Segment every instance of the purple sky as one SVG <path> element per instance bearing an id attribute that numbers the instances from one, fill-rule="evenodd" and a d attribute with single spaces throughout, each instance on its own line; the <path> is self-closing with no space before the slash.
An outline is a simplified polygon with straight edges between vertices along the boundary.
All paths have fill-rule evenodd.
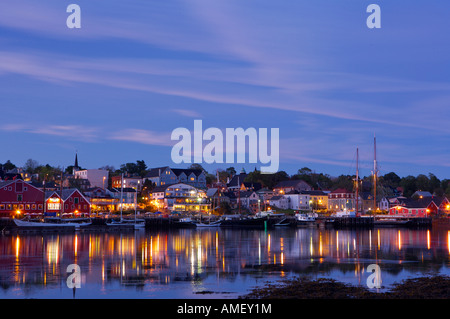
<path id="1" fill-rule="evenodd" d="M 3 145 L 0 162 L 10 160 L 20 167 L 29 158 L 56 166 L 72 166 L 76 150 L 82 167 L 91 168 L 144 160 L 150 168 L 165 165 L 183 167 L 172 163 L 170 133 L 177 127 L 193 128 L 194 119 L 202 119 L 204 128 L 280 128 L 280 169 L 292 174 L 304 166 L 333 175 L 354 173 L 356 147 L 360 149 L 362 175 L 370 175 L 373 155 L 373 135 L 377 136 L 378 158 L 381 175 L 393 171 L 401 176 L 433 173 L 440 178 L 450 178 L 449 126 L 450 86 L 450 42 L 447 35 L 450 30 L 450 4 L 445 1 L 293 1 L 254 0 L 126 1 L 74 0 L 81 7 L 82 29 L 68 29 L 66 25 L 68 2 L 17 0 L 4 3 L 0 12 L 0 99 L 1 111 L 0 136 Z M 367 5 L 375 2 L 381 6 L 382 29 L 371 30 L 366 27 Z M 254 170 L 255 164 L 203 165 L 211 173 L 218 167 Z"/>

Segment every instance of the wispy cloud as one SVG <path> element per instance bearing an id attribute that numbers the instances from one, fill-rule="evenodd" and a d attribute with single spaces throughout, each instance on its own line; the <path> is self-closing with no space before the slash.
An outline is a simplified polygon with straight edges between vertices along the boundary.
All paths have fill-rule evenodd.
<path id="1" fill-rule="evenodd" d="M 202 118 L 203 116 L 203 115 L 196 111 L 189 109 L 173 109 L 172 111 L 186 117 L 195 118 Z"/>
<path id="2" fill-rule="evenodd" d="M 34 134 L 49 135 L 55 136 L 66 137 L 73 139 L 91 142 L 95 142 L 98 137 L 98 131 L 96 128 L 92 128 L 81 125 L 51 125 L 21 124 L 5 124 L 0 126 L 0 130 L 11 132 L 18 132 Z"/>
<path id="3" fill-rule="evenodd" d="M 118 132 L 110 134 L 107 138 L 109 139 L 121 141 L 133 142 L 150 145 L 169 146 L 173 146 L 173 143 L 170 138 L 170 134 L 140 129 L 125 129 L 123 130 L 119 130 Z"/>

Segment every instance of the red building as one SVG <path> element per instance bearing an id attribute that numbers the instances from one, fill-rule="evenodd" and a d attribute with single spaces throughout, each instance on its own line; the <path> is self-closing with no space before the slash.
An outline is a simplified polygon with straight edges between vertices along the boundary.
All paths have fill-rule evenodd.
<path id="1" fill-rule="evenodd" d="M 63 189 L 61 197 L 61 191 L 46 192 L 46 213 L 57 216 L 60 214 L 66 215 L 81 216 L 89 216 L 91 209 L 89 200 L 77 189 L 74 188 L 70 189 Z"/>
<path id="2" fill-rule="evenodd" d="M 398 206 L 394 206 L 389 209 L 389 215 L 397 216 L 402 217 L 428 217 L 429 211 L 426 207 L 410 207 Z"/>
<path id="3" fill-rule="evenodd" d="M 5 181 L 0 182 L 0 217 L 11 217 L 16 216 L 21 218 L 26 215 L 33 215 L 42 214 L 43 212 L 44 193 L 39 189 L 27 183 L 20 179 Z"/>

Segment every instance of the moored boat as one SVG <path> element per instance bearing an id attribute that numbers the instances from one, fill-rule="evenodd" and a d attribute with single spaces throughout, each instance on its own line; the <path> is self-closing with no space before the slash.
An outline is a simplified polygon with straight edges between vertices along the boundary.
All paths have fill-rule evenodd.
<path id="1" fill-rule="evenodd" d="M 52 227 L 56 228 L 67 227 L 72 227 L 76 229 L 81 228 L 81 227 L 91 225 L 91 222 L 79 222 L 81 223 L 75 222 L 57 222 L 35 221 L 29 221 L 17 219 L 14 219 L 14 223 L 19 227 L 41 227 L 48 228 Z"/>

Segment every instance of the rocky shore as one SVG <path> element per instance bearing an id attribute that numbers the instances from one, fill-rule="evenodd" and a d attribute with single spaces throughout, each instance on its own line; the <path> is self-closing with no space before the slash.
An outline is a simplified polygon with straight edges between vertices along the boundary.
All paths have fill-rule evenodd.
<path id="1" fill-rule="evenodd" d="M 253 289 L 250 293 L 241 297 L 241 299 L 450 299 L 450 277 L 441 275 L 435 276 L 426 276 L 417 278 L 407 279 L 399 283 L 395 284 L 387 292 L 377 292 L 374 290 L 359 286 L 354 286 L 331 279 L 325 279 L 325 278 L 314 280 L 304 277 L 297 278 L 280 282 L 276 284 L 268 284 L 266 287 Z"/>

